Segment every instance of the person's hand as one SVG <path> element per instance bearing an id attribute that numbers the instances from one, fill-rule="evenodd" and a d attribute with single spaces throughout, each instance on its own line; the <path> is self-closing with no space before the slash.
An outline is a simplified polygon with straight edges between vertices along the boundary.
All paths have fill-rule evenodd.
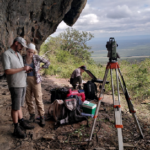
<path id="1" fill-rule="evenodd" d="M 24 66 L 23 68 L 27 73 L 32 71 L 34 69 L 32 67 L 28 66 Z"/>
<path id="2" fill-rule="evenodd" d="M 26 73 L 29 73 L 33 71 L 33 69 L 29 69 L 31 70 L 26 71 Z"/>

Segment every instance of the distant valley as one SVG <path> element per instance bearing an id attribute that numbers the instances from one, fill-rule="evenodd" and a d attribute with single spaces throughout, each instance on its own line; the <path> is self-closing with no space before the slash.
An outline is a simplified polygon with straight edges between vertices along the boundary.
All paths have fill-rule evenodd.
<path id="1" fill-rule="evenodd" d="M 141 61 L 145 59 L 145 58 L 149 58 L 150 54 L 150 36 L 133 36 L 131 37 L 119 37 L 115 38 L 116 41 L 118 45 L 117 50 L 121 58 L 120 60 L 127 60 L 131 62 L 137 61 Z M 93 51 L 92 56 L 96 63 L 106 63 L 108 60 L 107 55 L 106 42 L 110 39 L 103 38 L 99 38 L 101 39 L 92 39 L 89 43 L 88 41 L 88 45 L 92 47 L 91 51 L 92 50 Z"/>

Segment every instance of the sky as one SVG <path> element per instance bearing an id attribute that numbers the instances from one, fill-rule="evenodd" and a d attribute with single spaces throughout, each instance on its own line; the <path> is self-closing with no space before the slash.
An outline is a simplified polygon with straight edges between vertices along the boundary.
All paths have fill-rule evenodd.
<path id="1" fill-rule="evenodd" d="M 114 0 L 116 1 L 108 0 L 103 1 L 97 0 L 87 0 L 87 3 L 80 16 L 76 22 L 73 26 L 76 30 L 89 32 L 93 34 L 95 39 L 105 38 L 110 37 L 129 37 L 133 36 L 138 37 L 143 37 L 149 35 L 150 35 L 150 0 Z M 67 25 L 62 21 L 59 25 L 55 33 L 50 36 L 55 36 L 62 32 L 67 28 L 70 27 Z"/>

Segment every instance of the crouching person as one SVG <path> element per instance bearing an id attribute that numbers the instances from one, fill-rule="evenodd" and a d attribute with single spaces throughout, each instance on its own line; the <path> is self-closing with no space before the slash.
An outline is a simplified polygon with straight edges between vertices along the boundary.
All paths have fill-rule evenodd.
<path id="1" fill-rule="evenodd" d="M 30 117 L 29 121 L 32 122 L 36 121 L 35 120 L 35 107 L 33 103 L 33 100 L 32 95 L 34 96 L 38 111 L 38 112 L 40 116 L 40 126 L 44 127 L 45 125 L 45 121 L 44 114 L 45 114 L 43 101 L 42 98 L 41 80 L 40 70 L 43 68 L 48 68 L 48 67 L 50 64 L 51 63 L 47 60 L 43 58 L 38 55 L 35 55 L 36 53 L 35 45 L 32 43 L 30 43 L 26 52 L 26 56 L 24 58 L 24 62 L 25 66 L 29 66 L 33 68 L 33 70 L 29 73 L 27 73 L 27 86 L 26 97 L 26 101 L 28 108 L 28 112 L 29 110 Z M 45 64 L 43 65 L 40 68 L 40 64 L 41 62 Z"/>
<path id="2" fill-rule="evenodd" d="M 77 82 L 79 85 L 79 89 L 81 89 L 82 83 L 82 77 L 81 77 L 83 72 L 86 70 L 86 66 L 82 66 L 74 70 L 71 76 L 70 80 L 70 84 L 72 84 L 74 90 L 75 89 L 77 88 Z"/>
<path id="3" fill-rule="evenodd" d="M 25 138 L 26 136 L 26 135 L 23 130 L 24 129 L 32 129 L 35 127 L 31 125 L 24 121 L 22 111 L 22 107 L 24 103 L 24 101 L 26 90 L 26 72 L 33 68 L 29 67 L 31 66 L 24 66 L 22 57 L 19 53 L 22 49 L 23 47 L 27 47 L 26 45 L 26 41 L 22 38 L 21 37 L 17 37 L 14 41 L 11 47 L 3 53 L 2 58 L 3 67 L 5 71 L 6 76 L 8 85 L 10 91 L 12 104 L 11 116 L 14 124 L 14 135 L 19 138 Z"/>

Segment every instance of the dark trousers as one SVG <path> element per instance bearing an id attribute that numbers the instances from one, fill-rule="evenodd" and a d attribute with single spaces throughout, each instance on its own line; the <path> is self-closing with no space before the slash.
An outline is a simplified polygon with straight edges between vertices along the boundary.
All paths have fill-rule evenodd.
<path id="1" fill-rule="evenodd" d="M 81 76 L 77 76 L 79 77 L 71 78 L 70 81 L 70 85 L 71 83 L 74 89 L 76 88 L 76 86 L 77 83 L 81 84 L 82 83 L 82 79 Z"/>

